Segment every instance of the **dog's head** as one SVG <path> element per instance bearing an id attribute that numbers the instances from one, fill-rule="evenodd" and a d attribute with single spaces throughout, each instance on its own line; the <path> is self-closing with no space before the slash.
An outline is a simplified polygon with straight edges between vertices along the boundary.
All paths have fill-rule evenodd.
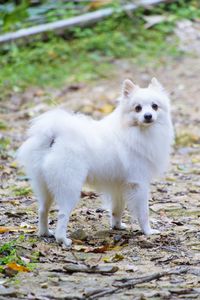
<path id="1" fill-rule="evenodd" d="M 123 116 L 125 123 L 129 126 L 137 126 L 148 127 L 157 122 L 160 122 L 164 115 L 168 114 L 169 110 L 169 99 L 164 89 L 157 79 L 153 78 L 147 88 L 141 88 L 137 85 L 135 85 L 132 81 L 127 79 L 123 83 L 121 102 L 122 112 L 123 112 Z"/>

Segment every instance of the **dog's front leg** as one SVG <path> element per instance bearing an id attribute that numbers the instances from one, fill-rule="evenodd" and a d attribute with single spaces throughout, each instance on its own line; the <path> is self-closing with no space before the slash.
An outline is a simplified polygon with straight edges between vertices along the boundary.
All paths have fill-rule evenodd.
<path id="1" fill-rule="evenodd" d="M 141 183 L 138 184 L 130 184 L 127 186 L 126 193 L 127 204 L 132 215 L 137 217 L 140 226 L 145 235 L 158 234 L 159 232 L 158 230 L 154 229 L 151 228 L 149 218 L 149 188 L 148 184 Z"/>
<path id="2" fill-rule="evenodd" d="M 122 230 L 126 229 L 126 224 L 122 223 L 122 217 L 125 207 L 125 201 L 121 192 L 122 191 L 118 191 L 114 193 L 113 191 L 112 196 L 112 208 L 111 225 L 113 229 L 116 229 Z"/>

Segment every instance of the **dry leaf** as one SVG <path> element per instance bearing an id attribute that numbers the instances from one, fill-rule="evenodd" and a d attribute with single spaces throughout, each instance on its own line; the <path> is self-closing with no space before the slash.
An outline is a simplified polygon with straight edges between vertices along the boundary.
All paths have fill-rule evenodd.
<path id="1" fill-rule="evenodd" d="M 124 259 L 124 256 L 122 254 L 116 253 L 113 257 L 109 258 L 107 257 L 103 258 L 103 260 L 105 263 L 109 263 L 116 262 L 120 261 Z"/>
<path id="2" fill-rule="evenodd" d="M 26 268 L 28 267 L 22 266 L 14 262 L 11 262 L 6 265 L 9 269 L 19 272 L 30 272 L 30 269 Z"/>
<path id="3" fill-rule="evenodd" d="M 15 161 L 13 161 L 10 165 L 10 167 L 16 169 L 18 166 L 17 162 Z"/>
<path id="4" fill-rule="evenodd" d="M 94 0 L 96 1 L 92 1 L 88 6 L 89 9 L 97 9 L 108 4 L 112 2 L 112 0 Z"/>
<path id="5" fill-rule="evenodd" d="M 104 106 L 99 109 L 99 111 L 105 114 L 108 114 L 112 112 L 114 108 L 114 106 L 110 104 L 105 104 Z"/>
<path id="6" fill-rule="evenodd" d="M 109 250 L 110 248 L 110 246 L 108 245 L 102 245 L 104 246 L 94 247 L 87 247 L 84 252 L 89 253 L 87 252 L 98 253 L 103 253 Z"/>

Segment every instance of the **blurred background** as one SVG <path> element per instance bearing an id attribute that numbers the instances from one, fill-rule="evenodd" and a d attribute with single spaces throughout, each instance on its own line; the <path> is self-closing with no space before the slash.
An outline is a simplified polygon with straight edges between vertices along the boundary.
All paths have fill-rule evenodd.
<path id="1" fill-rule="evenodd" d="M 159 1 L 153 0 L 138 1 L 115 0 L 94 0 L 54 1 L 21 0 L 16 1 L 0 1 L 0 35 L 43 24 L 48 24 L 62 20 L 67 20 L 76 16 L 82 16 L 86 14 L 111 8 L 113 12 L 106 18 L 95 20 L 90 24 L 80 23 L 65 29 L 60 28 L 59 32 L 54 30 L 46 31 L 40 34 L 26 36 L 13 41 L 11 37 L 0 44 L 0 57 L 1 99 L 12 91 L 20 92 L 32 85 L 41 87 L 54 86 L 60 87 L 68 83 L 91 81 L 101 78 L 108 78 L 120 60 L 129 59 L 131 63 L 145 65 L 152 62 L 155 67 L 164 63 L 168 56 L 179 58 L 187 48 L 186 37 L 190 41 L 188 47 L 196 47 L 191 42 L 188 34 L 195 35 L 195 26 L 199 25 L 198 21 L 200 16 L 200 2 L 196 0 Z M 128 4 L 137 5 L 138 9 L 123 11 L 123 7 Z"/>

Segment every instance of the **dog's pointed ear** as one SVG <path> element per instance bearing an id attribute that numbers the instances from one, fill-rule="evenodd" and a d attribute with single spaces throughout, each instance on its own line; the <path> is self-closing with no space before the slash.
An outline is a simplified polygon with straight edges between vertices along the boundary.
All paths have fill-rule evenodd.
<path id="1" fill-rule="evenodd" d="M 122 87 L 122 93 L 123 97 L 129 97 L 131 93 L 133 93 L 138 87 L 138 86 L 134 84 L 131 80 L 127 79 L 125 80 L 124 81 Z"/>
<path id="2" fill-rule="evenodd" d="M 150 85 L 149 83 L 149 87 L 151 87 L 160 91 L 164 91 L 164 88 L 160 82 L 154 77 L 151 79 Z"/>

